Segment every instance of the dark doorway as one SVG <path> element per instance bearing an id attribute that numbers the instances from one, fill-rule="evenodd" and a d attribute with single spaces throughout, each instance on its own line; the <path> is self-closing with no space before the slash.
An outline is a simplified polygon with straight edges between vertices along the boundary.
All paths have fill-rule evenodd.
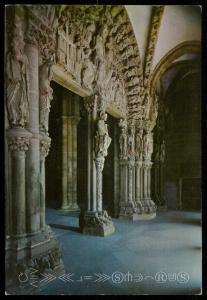
<path id="1" fill-rule="evenodd" d="M 62 192 L 61 191 L 61 168 L 62 164 L 61 151 L 61 123 L 60 125 L 61 119 L 61 97 L 62 87 L 55 83 L 56 82 L 51 82 L 51 86 L 53 90 L 53 99 L 51 103 L 49 118 L 49 135 L 51 139 L 51 144 L 48 156 L 46 158 L 45 168 L 46 200 L 46 207 L 58 209 L 61 205 Z"/>

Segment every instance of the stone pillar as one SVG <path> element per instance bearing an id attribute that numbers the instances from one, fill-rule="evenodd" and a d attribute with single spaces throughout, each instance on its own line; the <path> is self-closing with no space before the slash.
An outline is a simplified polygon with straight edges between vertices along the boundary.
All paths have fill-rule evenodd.
<path id="1" fill-rule="evenodd" d="M 90 126 L 88 126 L 88 151 L 90 150 L 90 153 L 88 152 L 88 191 L 87 195 L 92 199 L 87 199 L 88 205 L 87 211 L 81 211 L 79 222 L 81 231 L 86 234 L 96 235 L 101 236 L 106 236 L 112 234 L 114 231 L 114 227 L 111 219 L 106 211 L 103 211 L 102 198 L 102 188 L 103 182 L 102 177 L 102 173 L 104 165 L 105 156 L 108 154 L 107 150 L 111 142 L 111 140 L 108 134 L 107 124 L 105 123 L 107 115 L 101 111 L 99 119 L 97 116 L 96 103 L 97 105 L 97 97 L 94 98 L 85 99 L 85 105 L 87 110 L 89 114 L 89 120 Z"/>
<path id="2" fill-rule="evenodd" d="M 62 186 L 62 202 L 61 209 L 66 209 L 66 211 L 69 207 L 68 202 L 68 181 L 67 179 L 69 170 L 68 169 L 68 127 L 67 116 L 61 116 L 62 126 L 62 141 L 61 139 L 62 145 L 62 173 L 61 171 L 62 179 L 61 178 Z"/>
<path id="3" fill-rule="evenodd" d="M 25 189 L 26 185 L 25 166 L 26 151 L 28 150 L 29 142 L 31 135 L 29 132 L 24 129 L 20 128 L 12 129 L 7 131 L 8 146 L 11 154 L 11 175 L 10 173 L 11 179 L 11 198 L 12 205 L 11 210 L 12 208 L 12 228 L 10 232 L 11 236 L 17 238 L 25 236 L 27 231 L 26 224 L 26 213 L 25 215 L 26 207 L 26 200 Z"/>
<path id="4" fill-rule="evenodd" d="M 33 233 L 31 234 L 37 233 L 40 229 L 40 180 L 39 182 L 40 174 L 40 160 L 39 137 L 39 84 L 38 80 L 39 76 L 39 68 L 38 70 L 39 63 L 38 48 L 36 45 L 28 44 L 26 46 L 26 52 L 29 62 L 29 114 L 30 116 L 28 126 L 28 130 L 32 133 L 32 137 L 30 143 L 27 155 L 27 184 L 26 188 L 27 194 L 27 216 L 28 232 Z"/>
<path id="5" fill-rule="evenodd" d="M 134 123 L 127 124 L 126 120 L 120 119 L 119 126 L 121 130 L 120 139 L 119 138 L 120 146 L 120 165 L 122 169 L 120 175 L 120 179 L 122 190 L 120 196 L 120 207 L 119 218 L 135 220 L 136 216 L 135 191 L 136 193 L 135 186 L 136 179 L 135 176 L 135 150 L 134 137 L 135 139 L 134 130 Z M 122 193 L 123 190 L 123 195 Z"/>
<path id="6" fill-rule="evenodd" d="M 67 193 L 68 199 L 68 208 L 77 210 L 79 208 L 77 204 L 77 126 L 80 120 L 81 119 L 77 116 L 69 116 L 68 119 L 68 168 L 68 180 L 67 184 L 68 188 L 68 195 Z M 69 138 L 70 140 L 72 142 L 69 142 Z"/>
<path id="7" fill-rule="evenodd" d="M 45 225 L 45 205 L 46 207 L 45 199 L 46 195 L 45 190 L 45 159 L 47 156 L 49 152 L 51 141 L 51 139 L 47 136 L 41 136 L 40 143 L 40 182 L 41 186 L 40 203 L 40 221 L 41 229 L 44 229 Z"/>
<path id="8" fill-rule="evenodd" d="M 142 194 L 142 184 L 141 180 L 142 178 L 141 174 L 142 176 L 141 170 L 142 162 L 138 161 L 137 160 L 135 165 L 136 173 L 136 184 L 135 182 L 136 188 L 136 193 L 135 191 L 136 198 L 136 202 L 139 202 L 141 200 Z"/>

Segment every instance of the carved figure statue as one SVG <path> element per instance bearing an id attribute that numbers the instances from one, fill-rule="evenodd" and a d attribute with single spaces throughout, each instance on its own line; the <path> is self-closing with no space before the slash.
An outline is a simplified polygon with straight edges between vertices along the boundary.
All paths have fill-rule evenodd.
<path id="1" fill-rule="evenodd" d="M 164 139 L 161 145 L 160 154 L 160 161 L 163 162 L 164 162 L 165 158 L 165 142 Z"/>
<path id="2" fill-rule="evenodd" d="M 120 158 L 122 159 L 126 159 L 127 157 L 127 123 L 126 119 L 120 119 L 119 124 L 119 126 L 121 130 L 120 139 L 119 137 L 120 151 Z"/>
<path id="3" fill-rule="evenodd" d="M 152 133 L 149 133 L 149 132 L 145 134 L 143 138 L 143 155 L 145 160 L 150 160 L 151 158 L 151 156 L 153 152 L 153 146 Z"/>
<path id="4" fill-rule="evenodd" d="M 140 128 L 140 130 L 139 128 L 136 134 L 135 141 L 135 147 L 136 155 L 139 160 L 142 160 L 143 148 L 143 129 Z"/>
<path id="5" fill-rule="evenodd" d="M 53 72 L 52 70 L 53 62 L 49 56 L 49 54 L 48 49 L 45 49 L 45 57 L 46 59 L 42 66 L 40 67 L 39 72 L 39 76 L 40 82 L 39 80 L 40 94 L 40 131 L 41 131 L 48 135 L 48 127 L 49 117 L 50 105 L 51 101 L 53 98 L 53 90 L 50 86 L 50 82 L 52 78 Z"/>
<path id="6" fill-rule="evenodd" d="M 6 77 L 7 75 L 6 81 L 7 85 L 6 88 L 7 96 L 7 108 L 9 121 L 11 126 L 15 126 L 24 127 L 28 120 L 28 61 L 27 57 L 24 53 L 24 44 L 21 26 L 20 19 L 16 16 L 12 42 L 11 45 L 11 50 L 7 53 Z"/>
<path id="7" fill-rule="evenodd" d="M 107 119 L 107 115 L 105 112 L 101 112 L 100 114 L 100 118 L 98 121 L 97 125 L 96 142 L 96 153 L 98 157 L 101 156 L 105 157 L 109 153 L 107 152 L 109 145 L 110 147 L 111 139 L 108 133 L 108 127 L 106 123 L 105 123 Z"/>
<path id="8" fill-rule="evenodd" d="M 133 128 L 129 128 L 128 141 L 128 154 L 129 156 L 133 156 L 134 154 L 134 149 L 135 151 L 134 147 L 134 143 L 135 145 L 134 140 L 134 132 Z"/>

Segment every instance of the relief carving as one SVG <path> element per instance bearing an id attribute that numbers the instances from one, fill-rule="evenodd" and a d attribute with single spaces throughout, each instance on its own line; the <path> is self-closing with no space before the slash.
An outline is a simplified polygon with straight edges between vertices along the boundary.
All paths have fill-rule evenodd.
<path id="1" fill-rule="evenodd" d="M 136 157 L 138 160 L 142 160 L 143 148 L 143 129 L 141 128 L 137 130 L 135 140 L 135 153 Z"/>
<path id="2" fill-rule="evenodd" d="M 120 126 L 121 131 L 119 139 L 120 149 L 120 159 L 125 160 L 123 159 L 127 159 L 127 121 L 124 119 L 120 119 L 119 124 L 119 128 Z"/>
<path id="3" fill-rule="evenodd" d="M 143 156 L 144 160 L 151 160 L 151 156 L 153 152 L 153 141 L 152 134 L 151 132 L 147 132 L 144 134 L 143 141 Z"/>
<path id="4" fill-rule="evenodd" d="M 25 46 L 23 35 L 21 19 L 17 16 L 15 16 L 13 34 L 11 42 L 11 47 L 7 55 L 6 60 L 6 100 L 8 115 L 9 122 L 12 127 L 24 127 L 28 122 L 29 113 L 28 112 L 28 95 L 29 91 L 28 66 L 29 65 L 27 56 L 24 53 L 24 44 Z"/>
<path id="5" fill-rule="evenodd" d="M 48 135 L 48 127 L 50 107 L 50 104 L 53 98 L 53 90 L 50 86 L 50 82 L 52 78 L 53 72 L 52 68 L 54 64 L 51 57 L 49 55 L 48 49 L 45 49 L 44 53 L 45 55 L 45 59 L 44 63 L 40 66 L 39 71 L 39 80 L 40 100 L 40 131 L 45 134 Z"/>
<path id="6" fill-rule="evenodd" d="M 107 119 L 107 115 L 105 112 L 101 112 L 100 114 L 100 118 L 97 123 L 97 130 L 95 138 L 95 152 L 97 157 L 103 157 L 107 156 L 108 152 L 108 147 L 109 147 L 111 143 L 111 139 L 109 136 L 108 131 L 108 127 L 106 123 L 105 123 Z"/>

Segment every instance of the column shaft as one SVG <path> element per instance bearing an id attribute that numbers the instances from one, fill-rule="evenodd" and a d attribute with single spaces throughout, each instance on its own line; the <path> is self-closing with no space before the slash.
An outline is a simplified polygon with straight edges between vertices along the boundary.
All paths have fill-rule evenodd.
<path id="1" fill-rule="evenodd" d="M 30 142 L 29 149 L 27 155 L 27 183 L 26 187 L 27 195 L 26 205 L 27 209 L 27 227 L 28 232 L 32 233 L 36 232 L 40 230 L 40 166 L 39 131 L 39 83 L 38 68 L 39 64 L 38 57 L 38 48 L 32 45 L 26 44 L 26 52 L 29 62 L 29 120 L 28 129 L 33 135 Z"/>
<path id="2" fill-rule="evenodd" d="M 26 230 L 26 226 L 25 205 L 25 152 L 21 151 L 14 151 L 12 154 L 12 210 L 13 224 L 13 228 L 12 233 L 15 235 L 20 235 L 25 234 Z"/>

